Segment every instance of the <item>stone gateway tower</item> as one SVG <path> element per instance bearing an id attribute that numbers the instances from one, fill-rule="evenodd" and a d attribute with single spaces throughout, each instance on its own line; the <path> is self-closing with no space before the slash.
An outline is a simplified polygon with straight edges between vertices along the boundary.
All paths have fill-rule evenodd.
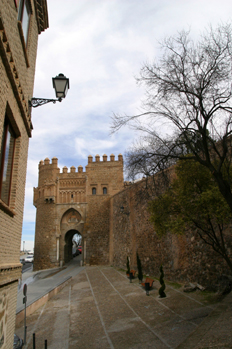
<path id="1" fill-rule="evenodd" d="M 72 259 L 72 239 L 75 234 L 80 234 L 82 237 L 82 254 L 83 262 L 87 264 L 109 264 L 110 234 L 110 198 L 123 189 L 123 158 L 121 153 L 116 161 L 113 154 L 108 162 L 107 155 L 103 155 L 103 161 L 100 161 L 100 156 L 96 155 L 94 162 L 92 156 L 88 156 L 88 164 L 84 173 L 82 166 L 79 166 L 77 172 L 74 166 L 69 171 L 65 166 L 61 174 L 58 165 L 58 159 L 53 157 L 52 162 L 47 158 L 39 163 L 39 176 L 38 187 L 34 189 L 34 204 L 37 209 L 36 218 L 35 244 L 34 263 L 34 270 L 56 267 L 66 263 Z"/>

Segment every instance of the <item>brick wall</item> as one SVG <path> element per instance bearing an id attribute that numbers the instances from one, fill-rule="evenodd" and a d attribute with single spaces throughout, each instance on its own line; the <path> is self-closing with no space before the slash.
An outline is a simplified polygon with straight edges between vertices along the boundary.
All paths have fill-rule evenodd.
<path id="1" fill-rule="evenodd" d="M 28 103 L 33 94 L 33 90 L 35 70 L 38 36 L 37 12 L 34 6 L 38 1 L 31 1 L 32 9 L 28 41 L 28 45 L 26 47 L 18 19 L 18 11 L 14 0 L 1 0 L 0 3 L 0 145 L 2 145 L 2 141 L 5 117 L 6 114 L 16 137 L 16 143 L 14 153 L 10 194 L 10 199 L 9 203 L 0 200 L 0 244 L 1 248 L 0 259 L 0 347 L 9 348 L 13 348 L 13 338 L 15 323 L 15 316 L 17 297 L 17 288 L 18 280 L 21 276 L 21 263 L 19 262 L 23 216 L 28 148 L 29 140 L 32 128 L 30 111 Z M 46 9 L 46 1 L 42 0 L 44 3 Z M 42 12 L 40 15 L 42 20 Z"/>
<path id="2" fill-rule="evenodd" d="M 3 348 L 11 349 L 13 348 L 13 344 L 14 336 L 11 334 L 14 334 L 15 324 L 15 317 L 17 300 L 17 296 L 18 282 L 16 281 L 12 283 L 4 286 L 0 288 L 0 311 L 1 317 L 0 324 L 1 328 L 0 335 L 0 347 Z"/>

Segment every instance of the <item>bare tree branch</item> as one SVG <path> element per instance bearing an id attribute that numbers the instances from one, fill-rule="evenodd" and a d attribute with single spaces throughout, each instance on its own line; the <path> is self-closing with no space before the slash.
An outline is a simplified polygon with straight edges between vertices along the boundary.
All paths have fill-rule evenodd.
<path id="1" fill-rule="evenodd" d="M 197 43 L 190 39 L 190 32 L 183 31 L 172 37 L 166 38 L 161 45 L 163 56 L 152 64 L 144 64 L 137 79 L 138 83 L 146 86 L 146 99 L 143 105 L 144 110 L 141 114 L 130 116 L 126 115 L 122 116 L 115 114 L 113 117 L 112 132 L 116 132 L 122 127 L 126 125 L 143 132 L 143 138 L 126 153 L 126 164 L 132 176 L 141 174 L 147 176 L 151 175 L 162 169 L 166 168 L 179 159 L 185 161 L 185 154 L 191 154 L 191 158 L 208 168 L 214 177 L 220 191 L 232 211 L 232 196 L 230 172 L 231 158 L 231 151 L 232 113 L 232 95 L 231 91 L 232 63 L 232 28 L 230 24 L 220 24 L 215 30 L 211 26 L 202 35 Z M 143 122 L 147 120 L 147 126 Z"/>

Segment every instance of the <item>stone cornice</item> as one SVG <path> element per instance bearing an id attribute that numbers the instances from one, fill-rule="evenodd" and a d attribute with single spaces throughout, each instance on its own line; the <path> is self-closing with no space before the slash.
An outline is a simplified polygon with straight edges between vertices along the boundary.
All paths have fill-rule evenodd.
<path id="1" fill-rule="evenodd" d="M 45 0 L 34 0 L 35 11 L 36 15 L 38 30 L 39 35 L 42 31 L 43 31 L 48 28 L 49 25 L 48 20 L 47 1 Z"/>
<path id="2" fill-rule="evenodd" d="M 8 77 L 12 87 L 13 92 L 19 107 L 21 114 L 28 136 L 31 137 L 31 133 L 32 127 L 31 119 L 28 107 L 28 101 L 25 100 L 25 98 L 22 87 L 20 83 L 19 78 L 13 56 L 8 39 L 7 38 L 6 33 L 4 28 L 4 24 L 1 17 L 1 12 L 0 14 L 0 52 L 6 71 Z"/>
<path id="3" fill-rule="evenodd" d="M 12 269 L 16 269 L 20 268 L 20 269 L 22 268 L 22 264 L 19 262 L 17 263 L 6 263 L 0 264 L 0 270 L 1 272 L 5 270 L 11 271 Z"/>

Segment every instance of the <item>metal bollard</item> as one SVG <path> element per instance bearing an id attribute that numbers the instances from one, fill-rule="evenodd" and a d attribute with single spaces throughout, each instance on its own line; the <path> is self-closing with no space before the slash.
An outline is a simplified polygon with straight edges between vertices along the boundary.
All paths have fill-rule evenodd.
<path id="1" fill-rule="evenodd" d="M 146 295 L 149 296 L 150 284 L 149 283 L 145 283 L 145 285 Z"/>
<path id="2" fill-rule="evenodd" d="M 24 345 L 26 345 L 27 328 L 26 323 L 26 311 L 27 295 L 27 284 L 24 284 L 23 289 L 23 296 L 24 294 L 23 300 L 23 304 L 25 304 L 24 313 Z"/>
<path id="3" fill-rule="evenodd" d="M 45 349 L 47 349 L 47 340 L 45 340 Z"/>

